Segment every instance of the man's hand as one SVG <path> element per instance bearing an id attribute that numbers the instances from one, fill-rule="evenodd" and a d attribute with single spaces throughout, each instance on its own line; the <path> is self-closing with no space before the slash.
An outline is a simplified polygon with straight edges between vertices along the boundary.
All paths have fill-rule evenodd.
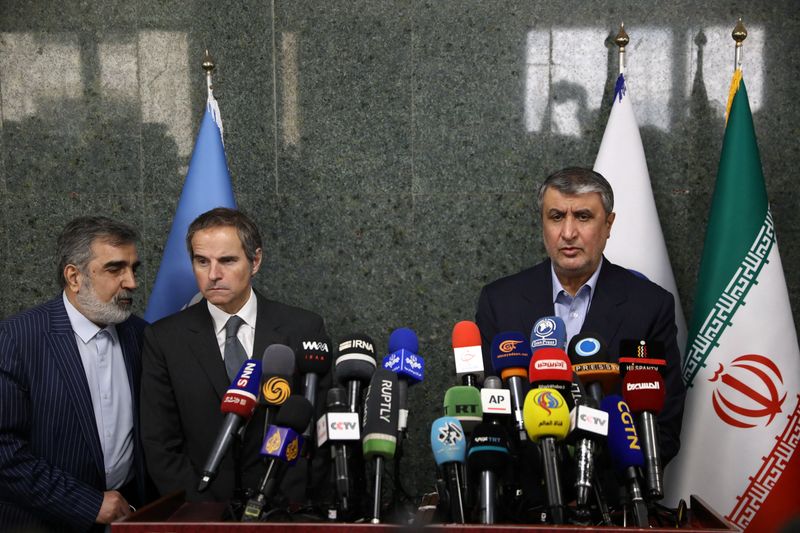
<path id="1" fill-rule="evenodd" d="M 103 495 L 103 501 L 95 522 L 101 524 L 108 524 L 114 521 L 118 520 L 131 514 L 130 506 L 123 496 L 117 491 L 106 491 Z"/>

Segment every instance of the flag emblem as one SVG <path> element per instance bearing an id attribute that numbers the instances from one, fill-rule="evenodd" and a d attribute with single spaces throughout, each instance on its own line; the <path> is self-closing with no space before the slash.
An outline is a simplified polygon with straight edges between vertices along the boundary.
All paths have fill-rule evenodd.
<path id="1" fill-rule="evenodd" d="M 779 392 L 774 380 L 783 385 L 783 378 L 778 367 L 767 357 L 755 354 L 748 354 L 736 358 L 727 370 L 721 362 L 717 371 L 708 381 L 719 383 L 712 393 L 712 404 L 717 415 L 723 422 L 738 428 L 751 428 L 761 419 L 768 416 L 769 418 L 764 425 L 768 426 L 781 411 L 786 395 L 785 391 L 782 397 L 778 399 Z"/>

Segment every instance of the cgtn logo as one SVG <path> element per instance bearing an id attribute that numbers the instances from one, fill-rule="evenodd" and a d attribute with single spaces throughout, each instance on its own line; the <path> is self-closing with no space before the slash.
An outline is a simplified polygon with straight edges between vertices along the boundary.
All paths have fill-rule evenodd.
<path id="1" fill-rule="evenodd" d="M 542 359 L 534 362 L 534 368 L 537 370 L 568 370 L 567 364 L 565 361 L 556 359 Z"/>

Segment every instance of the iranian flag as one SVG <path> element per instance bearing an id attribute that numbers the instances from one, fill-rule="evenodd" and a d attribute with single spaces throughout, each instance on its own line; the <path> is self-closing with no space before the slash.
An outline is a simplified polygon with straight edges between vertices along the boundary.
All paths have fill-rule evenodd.
<path id="1" fill-rule="evenodd" d="M 722 151 L 697 284 L 696 298 L 683 370 L 687 391 L 680 452 L 665 474 L 669 504 L 696 493 L 736 526 L 753 531 L 774 531 L 800 512 L 800 457 L 797 451 L 800 434 L 800 353 L 766 191 L 748 99 L 740 69 L 734 73 Z"/>
<path id="2" fill-rule="evenodd" d="M 616 82 L 613 105 L 593 169 L 609 180 L 614 192 L 614 208 L 616 218 L 604 252 L 610 261 L 640 274 L 672 293 L 675 301 L 678 346 L 683 349 L 687 339 L 686 324 L 656 208 L 642 142 L 624 76 L 620 74 Z"/>

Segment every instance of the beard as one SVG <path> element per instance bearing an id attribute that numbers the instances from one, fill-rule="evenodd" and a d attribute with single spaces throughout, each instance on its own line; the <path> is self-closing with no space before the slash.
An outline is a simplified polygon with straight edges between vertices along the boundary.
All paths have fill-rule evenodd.
<path id="1" fill-rule="evenodd" d="M 130 290 L 121 289 L 109 302 L 103 302 L 99 300 L 88 276 L 86 276 L 85 290 L 80 291 L 76 295 L 77 302 L 80 304 L 82 313 L 91 321 L 97 324 L 103 324 L 107 325 L 118 324 L 128 319 L 132 312 L 132 304 L 126 301 L 122 302 L 121 300 L 132 300 L 133 294 Z"/>

